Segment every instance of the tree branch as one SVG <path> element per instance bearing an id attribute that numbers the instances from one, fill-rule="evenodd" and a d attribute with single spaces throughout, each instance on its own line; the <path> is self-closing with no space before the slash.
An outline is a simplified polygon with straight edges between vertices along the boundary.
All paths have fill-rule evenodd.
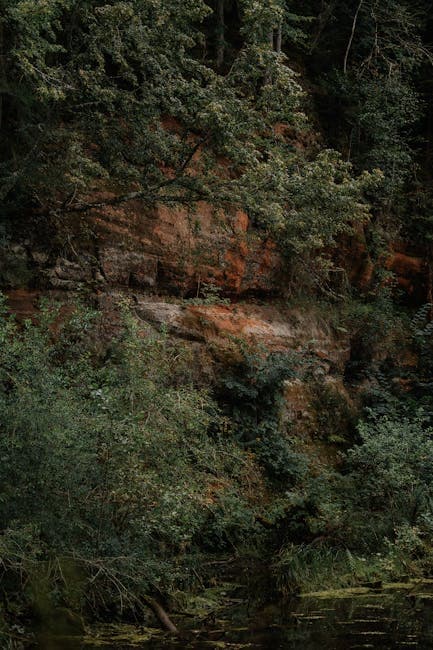
<path id="1" fill-rule="evenodd" d="M 163 188 L 166 188 L 178 182 L 191 162 L 194 156 L 200 148 L 209 138 L 211 134 L 207 134 L 199 139 L 191 149 L 176 172 L 174 177 L 167 180 L 154 187 L 143 190 L 139 190 L 119 195 L 103 201 L 87 202 L 82 201 L 74 203 L 73 199 L 69 198 L 65 201 L 60 209 L 56 209 L 50 210 L 49 214 L 55 216 L 61 213 L 80 213 L 109 206 L 113 206 L 139 199 L 145 199 L 148 203 L 165 202 L 173 203 L 184 202 L 187 197 L 183 195 L 169 195 L 164 196 L 159 193 Z M 197 195 L 196 200 L 203 198 L 197 189 L 195 191 Z"/>
<path id="2" fill-rule="evenodd" d="M 343 66 L 344 74 L 347 74 L 347 66 L 349 54 L 351 49 L 356 29 L 357 22 L 360 10 L 361 10 L 364 0 L 360 0 L 356 11 L 354 16 L 351 33 L 348 44 L 346 49 Z"/>
<path id="3" fill-rule="evenodd" d="M 157 617 L 165 629 L 169 631 L 174 634 L 179 634 L 179 631 L 175 625 L 171 620 L 166 612 L 162 606 L 154 599 L 146 595 L 142 597 L 144 601 L 154 612 Z"/>

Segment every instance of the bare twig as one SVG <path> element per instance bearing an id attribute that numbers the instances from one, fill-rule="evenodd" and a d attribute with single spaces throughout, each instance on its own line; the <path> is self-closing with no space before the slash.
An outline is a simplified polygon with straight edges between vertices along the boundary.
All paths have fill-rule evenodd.
<path id="1" fill-rule="evenodd" d="M 351 49 L 356 29 L 357 22 L 360 10 L 361 10 L 364 0 L 360 0 L 356 11 L 354 16 L 351 33 L 348 44 L 346 49 L 343 66 L 344 74 L 347 74 L 347 66 L 349 54 Z"/>

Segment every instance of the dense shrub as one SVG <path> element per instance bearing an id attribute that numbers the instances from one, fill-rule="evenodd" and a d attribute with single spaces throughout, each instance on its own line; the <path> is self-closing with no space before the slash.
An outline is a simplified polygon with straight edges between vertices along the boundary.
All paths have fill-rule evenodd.
<path id="1" fill-rule="evenodd" d="M 377 551 L 386 540 L 394 541 L 402 528 L 406 526 L 421 526 L 432 517 L 433 475 L 433 431 L 421 413 L 412 417 L 401 418 L 393 417 L 391 413 L 386 416 L 373 416 L 359 425 L 361 442 L 348 453 L 348 473 L 346 477 L 344 501 L 347 507 L 346 533 L 348 542 L 352 544 L 357 540 L 358 546 Z"/>
<path id="2" fill-rule="evenodd" d="M 206 392 L 196 387 L 189 378 L 187 349 L 171 343 L 165 335 L 139 329 L 133 319 L 126 314 L 123 331 L 107 348 L 100 344 L 97 315 L 79 310 L 60 322 L 53 311 L 45 307 L 37 323 L 27 322 L 21 328 L 2 311 L 0 319 L 0 419 L 3 427 L 0 442 L 0 548 L 4 577 L 2 590 L 21 590 L 20 573 L 28 587 L 33 581 L 27 576 L 41 573 L 52 578 L 50 589 L 64 599 L 68 588 L 67 572 L 60 569 L 66 561 L 73 563 L 84 584 L 81 606 L 138 607 L 142 595 L 149 591 L 169 591 L 172 585 L 189 579 L 189 566 L 205 542 L 207 550 L 239 546 L 254 527 L 253 509 L 243 493 L 242 477 L 253 461 L 220 433 L 218 410 Z M 207 435 L 211 423 L 213 436 Z"/>
<path id="3" fill-rule="evenodd" d="M 284 483 L 296 481 L 297 477 L 305 472 L 305 459 L 296 451 L 281 422 L 284 380 L 295 377 L 301 360 L 298 355 L 289 353 L 268 353 L 264 350 L 245 351 L 242 361 L 235 364 L 222 374 L 216 391 L 217 397 L 231 421 L 234 438 L 242 447 L 251 449 L 266 470 L 270 478 Z"/>

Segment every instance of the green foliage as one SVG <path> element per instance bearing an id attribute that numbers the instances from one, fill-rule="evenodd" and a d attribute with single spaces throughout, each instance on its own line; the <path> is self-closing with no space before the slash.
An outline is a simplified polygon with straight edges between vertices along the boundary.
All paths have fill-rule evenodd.
<path id="1" fill-rule="evenodd" d="M 311 545 L 288 545 L 282 549 L 273 567 L 277 588 L 286 597 L 301 592 L 323 592 L 354 587 L 379 585 L 384 581 L 396 581 L 409 572 L 415 576 L 422 576 L 419 570 L 419 564 L 411 561 L 409 549 L 419 548 L 419 540 L 416 529 L 406 529 L 394 544 L 390 544 L 383 552 L 366 555 L 351 552 L 347 549 L 323 547 L 315 547 Z"/>
<path id="2" fill-rule="evenodd" d="M 421 114 L 419 98 L 411 82 L 402 77 L 400 72 L 394 71 L 393 73 L 382 77 L 375 72 L 361 77 L 355 75 L 349 78 L 340 74 L 337 86 L 339 97 L 343 96 L 350 105 L 347 118 L 351 125 L 350 140 L 351 154 L 359 167 L 366 169 L 380 169 L 385 179 L 377 193 L 381 200 L 388 206 L 398 209 L 396 201 L 402 194 L 408 182 L 413 177 L 415 153 L 410 133 Z"/>
<path id="3" fill-rule="evenodd" d="M 382 285 L 374 292 L 362 299 L 357 299 L 346 303 L 343 308 L 343 322 L 351 334 L 351 358 L 345 372 L 351 379 L 358 379 L 368 377 L 380 377 L 381 373 L 388 371 L 390 366 L 394 363 L 394 358 L 403 345 L 409 345 L 408 336 L 409 322 L 406 314 L 394 301 L 391 287 Z M 389 277 L 385 277 L 385 281 L 389 284 Z M 379 282 L 383 279 L 379 278 Z"/>
<path id="4" fill-rule="evenodd" d="M 143 606 L 142 596 L 151 590 L 167 591 L 189 577 L 189 566 L 201 548 L 216 549 L 241 545 L 254 527 L 253 509 L 243 491 L 240 468 L 249 464 L 242 451 L 221 436 L 218 411 L 206 392 L 195 387 L 190 379 L 188 351 L 172 345 L 164 335 L 138 330 L 135 321 L 126 314 L 123 331 L 101 358 L 99 321 L 94 313 L 76 312 L 62 324 L 55 324 L 56 312 L 46 307 L 38 324 L 27 322 L 22 330 L 3 313 L 0 324 L 0 415 L 4 432 L 0 443 L 1 469 L 0 508 L 2 563 L 14 581 L 17 572 L 30 575 L 34 561 L 45 563 L 53 558 L 69 558 L 84 575 L 81 606 L 132 608 Z M 67 580 L 56 570 L 50 589 L 58 583 L 59 599 L 67 599 Z M 28 538 L 27 543 L 14 543 L 22 534 Z M 46 564 L 40 564 L 41 571 L 50 574 Z M 3 589 L 11 588 L 9 580 L 5 580 Z M 212 423 L 213 436 L 207 435 Z"/>
<path id="5" fill-rule="evenodd" d="M 301 13 L 293 11 L 293 2 L 290 0 L 266 0 L 259 2 L 256 0 L 240 0 L 240 6 L 243 12 L 243 21 L 242 32 L 248 42 L 263 43 L 269 43 L 269 37 L 270 33 L 281 25 L 282 33 L 285 43 L 295 44 L 304 42 L 307 36 L 304 27 L 312 18 Z"/>
<path id="6" fill-rule="evenodd" d="M 356 179 L 350 174 L 350 167 L 335 151 L 321 151 L 316 159 L 292 170 L 287 175 L 284 189 L 287 205 L 283 220 L 278 220 L 278 214 L 272 215 L 276 222 L 272 224 L 278 240 L 282 242 L 283 248 L 290 254 L 304 255 L 312 251 L 316 253 L 325 248 L 335 245 L 337 236 L 352 231 L 353 225 L 365 223 L 369 215 L 369 209 L 362 194 L 380 179 L 379 172 L 376 178 L 368 174 Z"/>
<path id="7" fill-rule="evenodd" d="M 378 223 L 384 223 L 387 236 L 392 237 L 402 227 L 406 228 L 417 212 L 411 204 L 415 186 L 419 184 L 420 164 L 425 165 L 420 155 L 425 134 L 425 111 L 429 110 L 424 100 L 428 96 L 426 80 L 432 60 L 431 44 L 427 36 L 432 5 L 424 0 L 387 0 L 381 3 L 374 0 L 352 0 L 348 2 L 338 1 L 322 7 L 313 41 L 313 66 L 317 80 L 323 90 L 323 95 L 319 97 L 321 116 L 334 146 L 344 151 L 357 170 L 379 168 L 384 176 L 383 182 L 370 199 L 381 218 Z"/>
<path id="8" fill-rule="evenodd" d="M 311 475 L 296 487 L 287 506 L 285 537 L 273 569 L 278 587 L 285 595 L 301 590 L 318 590 L 357 585 L 367 582 L 399 579 L 403 575 L 430 575 L 433 564 L 432 540 L 433 504 L 433 430 L 423 413 L 400 415 L 389 408 L 388 415 L 372 412 L 359 425 L 359 442 L 347 452 L 341 473 L 323 473 L 321 480 Z M 296 521 L 303 524 L 297 537 Z"/>
<path id="9" fill-rule="evenodd" d="M 362 226 L 369 220 L 370 208 L 366 197 L 369 191 L 381 184 L 382 175 L 380 171 L 366 172 L 357 177 L 353 175 L 351 165 L 345 162 L 338 153 L 332 150 L 321 151 L 311 160 L 291 152 L 282 152 L 275 148 L 265 162 L 255 167 L 250 173 L 246 173 L 242 179 L 245 204 L 256 225 L 272 237 L 291 266 L 292 274 L 304 290 L 322 288 L 331 275 L 334 267 L 329 253 L 342 235 L 353 234 L 354 228 Z"/>
<path id="10" fill-rule="evenodd" d="M 77 6 L 67 0 L 53 0 L 37 5 L 24 1 L 5 3 L 3 25 L 4 47 L 9 53 L 4 73 L 10 104 L 12 134 L 18 137 L 10 158 L 3 161 L 4 171 L 2 196 L 19 190 L 38 194 L 43 202 L 48 200 L 46 189 L 61 191 L 66 196 L 89 189 L 90 180 L 110 178 L 124 186 L 140 182 L 140 175 L 155 192 L 163 178 L 162 165 L 176 166 L 192 150 L 181 137 L 160 128 L 161 115 L 170 114 L 175 118 L 188 114 L 192 97 L 200 92 L 195 80 L 189 80 L 185 69 L 198 70 L 195 62 L 188 54 L 198 36 L 192 24 L 202 19 L 208 11 L 205 3 L 156 3 L 118 2 L 104 6 L 89 2 Z M 16 87 L 16 79 L 20 79 L 20 89 Z"/>
<path id="11" fill-rule="evenodd" d="M 244 31 L 249 41 L 261 43 L 267 43 L 269 39 L 269 34 L 284 18 L 284 3 L 280 0 L 265 0 L 263 3 L 256 0 L 242 0 L 244 15 Z"/>
<path id="12" fill-rule="evenodd" d="M 346 550 L 331 548 L 318 548 L 313 546 L 289 544 L 281 550 L 273 567 L 278 590 L 285 596 L 289 596 L 298 593 L 300 589 L 305 592 L 321 591 L 358 585 L 362 582 L 373 581 L 385 577 L 378 558 L 373 561 L 353 554 Z"/>
<path id="13" fill-rule="evenodd" d="M 230 300 L 225 298 L 221 298 L 221 288 L 211 282 L 204 282 L 200 283 L 197 289 L 197 297 L 186 300 L 189 304 L 200 305 L 226 305 L 230 304 Z"/>
<path id="14" fill-rule="evenodd" d="M 320 382 L 315 382 L 312 387 L 314 395 L 314 408 L 315 410 L 319 436 L 326 441 L 332 444 L 348 443 L 353 435 L 355 420 L 355 413 L 354 408 L 351 408 L 348 402 L 347 396 L 341 394 L 337 388 L 331 384 Z"/>
<path id="15" fill-rule="evenodd" d="M 418 361 L 413 378 L 418 398 L 422 400 L 423 405 L 431 415 L 433 406 L 431 402 L 431 389 L 433 385 L 433 323 L 431 319 L 432 311 L 432 305 L 428 302 L 418 310 L 411 321 L 411 333 Z"/>
<path id="16" fill-rule="evenodd" d="M 349 539 L 358 540 L 358 544 L 368 549 L 378 548 L 387 539 L 392 541 L 399 530 L 406 526 L 422 526 L 422 522 L 431 517 L 433 481 L 433 431 L 426 421 L 425 417 L 421 413 L 411 418 L 393 419 L 392 415 L 375 417 L 360 424 L 359 429 L 361 442 L 348 453 L 349 473 L 347 474 L 350 516 L 346 524 L 346 533 Z"/>
<path id="17" fill-rule="evenodd" d="M 148 591 L 165 593 L 193 581 L 204 553 L 232 551 L 264 541 L 258 513 L 271 532 L 272 549 L 283 547 L 278 562 L 282 585 L 315 584 L 344 573 L 346 584 L 395 572 L 409 559 L 427 571 L 432 565 L 432 345 L 431 304 L 417 313 L 410 328 L 391 293 L 389 273 L 376 276 L 377 290 L 345 307 L 344 325 L 351 334 L 351 356 L 346 378 L 370 382 L 362 398 L 375 409 L 359 424 L 357 444 L 331 473 L 306 455 L 282 418 L 284 380 L 297 376 L 301 362 L 297 354 L 246 352 L 217 383 L 214 399 L 195 384 L 188 348 L 174 344 L 166 335 L 141 330 L 126 313 L 121 334 L 105 345 L 98 315 L 79 309 L 66 318 L 45 306 L 38 321 L 19 326 L 2 311 L 0 319 L 0 551 L 3 595 L 22 592 L 42 610 L 51 604 L 115 611 L 141 608 Z M 118 1 L 0 0 L 0 195 L 3 219 L 36 213 L 53 217 L 139 198 L 145 206 L 161 203 L 194 206 L 203 199 L 217 208 L 246 209 L 252 227 L 276 243 L 288 263 L 287 284 L 341 298 L 333 280 L 332 249 L 370 222 L 369 251 L 378 258 L 402 225 L 430 239 L 431 201 L 428 141 L 423 163 L 419 135 L 430 137 L 424 116 L 430 107 L 428 29 L 432 15 L 428 0 L 342 1 L 244 0 L 222 3 L 188 0 Z M 336 394 L 316 383 L 319 438 L 342 443 L 340 429 L 351 424 L 351 415 Z M 2 283 L 16 287 L 29 279 L 25 263 L 5 255 L 0 264 Z M 394 357 L 402 342 L 410 343 L 419 361 L 401 377 Z M 223 304 L 215 286 L 203 285 L 193 303 Z M 308 125 L 305 86 L 315 100 L 308 106 L 321 137 Z M 6 227 L 0 223 L 0 245 L 5 251 L 10 245 Z M 412 393 L 404 398 L 398 387 L 400 379 L 408 380 Z M 364 569 L 364 555 L 382 553 Z M 302 80 L 295 69 L 312 76 Z"/>
<path id="18" fill-rule="evenodd" d="M 268 36 L 281 28 L 281 37 L 296 42 L 302 39 L 301 27 L 308 18 L 280 0 L 261 2 L 246 0 L 239 5 L 238 43 L 226 74 L 218 74 L 200 53 L 207 39 L 205 26 L 216 18 L 206 2 L 158 2 L 118 1 L 103 6 L 93 0 L 77 5 L 66 0 L 50 0 L 36 6 L 26 0 L 3 0 L 2 49 L 7 52 L 1 70 L 4 93 L 2 118 L 9 130 L 0 159 L 0 192 L 7 214 L 14 215 L 26 208 L 60 218 L 65 212 L 85 211 L 94 206 L 139 199 L 150 205 L 158 203 L 194 205 L 201 199 L 222 207 L 235 206 L 247 210 L 254 223 L 273 236 L 287 257 L 301 259 L 335 245 L 336 238 L 370 216 L 364 193 L 377 183 L 378 174 L 362 174 L 356 178 L 337 153 L 326 149 L 313 157 L 293 145 L 293 137 L 308 129 L 301 86 L 283 51 L 274 51 Z M 291 128 L 290 136 L 277 134 L 278 123 Z"/>
<path id="19" fill-rule="evenodd" d="M 299 107 L 300 87 L 293 80 L 293 73 L 274 57 L 268 47 L 246 43 L 226 77 L 218 75 L 195 55 L 203 40 L 199 26 L 211 10 L 205 2 L 116 2 L 102 6 L 95 2 L 86 2 L 77 6 L 67 0 L 51 0 L 36 6 L 24 0 L 16 1 L 3 0 L 2 49 L 8 54 L 2 69 L 5 90 L 4 113 L 10 132 L 1 160 L 1 194 L 11 209 L 19 196 L 62 214 L 63 210 L 81 209 L 91 202 L 88 193 L 107 185 L 123 200 L 128 192 L 150 203 L 157 201 L 187 203 L 202 198 L 224 199 L 228 190 L 222 174 L 215 174 L 219 155 L 229 156 L 231 175 L 241 175 L 263 157 L 262 145 L 273 136 L 265 129 L 278 118 L 293 123 L 293 106 Z M 261 15 L 255 17 L 257 28 L 269 20 Z M 262 83 L 268 72 L 272 75 L 273 84 Z M 207 147 L 199 161 L 197 153 L 205 143 Z"/>
<path id="20" fill-rule="evenodd" d="M 284 403 L 283 393 L 284 381 L 295 376 L 303 362 L 297 354 L 260 351 L 255 352 L 245 351 L 241 362 L 236 363 L 222 375 L 216 388 L 216 396 L 224 411 L 230 418 L 233 435 L 238 444 L 251 450 L 266 470 L 271 480 L 284 485 L 296 483 L 307 472 L 307 464 L 305 456 L 297 450 L 286 424 L 282 420 L 282 411 Z"/>

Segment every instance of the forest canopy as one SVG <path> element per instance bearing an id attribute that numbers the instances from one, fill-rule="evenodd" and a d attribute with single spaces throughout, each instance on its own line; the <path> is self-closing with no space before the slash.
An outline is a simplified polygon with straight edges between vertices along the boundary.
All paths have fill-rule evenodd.
<path id="1" fill-rule="evenodd" d="M 120 203 L 137 197 L 147 205 L 158 203 L 192 205 L 203 199 L 217 206 L 241 206 L 259 227 L 271 232 L 287 254 L 329 246 L 336 235 L 369 216 L 368 202 L 377 214 L 401 213 L 401 224 L 422 236 L 431 199 L 427 166 L 431 154 L 421 132 L 427 125 L 431 95 L 428 77 L 432 58 L 429 39 L 430 7 L 421 1 L 302 2 L 277 0 L 197 1 L 74 2 L 69 0 L 2 0 L 0 31 L 0 125 L 3 143 L 0 155 L 0 194 L 4 218 L 9 220 L 34 213 L 56 219 L 108 203 Z M 302 203 L 312 196 L 317 208 L 305 219 Z M 419 208 L 416 219 L 411 214 L 414 200 Z M 293 190 L 301 184 L 306 198 Z M 306 93 L 306 78 L 313 84 Z"/>

